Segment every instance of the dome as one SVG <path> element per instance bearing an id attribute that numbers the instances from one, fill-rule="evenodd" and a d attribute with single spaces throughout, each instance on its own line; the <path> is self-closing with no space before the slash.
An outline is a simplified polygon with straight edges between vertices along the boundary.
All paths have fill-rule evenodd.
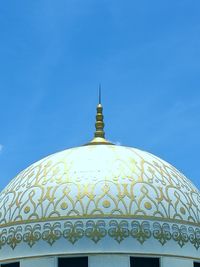
<path id="1" fill-rule="evenodd" d="M 147 152 L 134 148 L 114 145 L 105 140 L 102 130 L 103 122 L 99 123 L 103 117 L 97 114 L 96 132 L 94 140 L 89 144 L 79 147 L 68 149 L 49 156 L 35 163 L 17 175 L 0 194 L 0 259 L 5 260 L 9 258 L 21 258 L 48 255 L 111 253 L 128 253 L 152 255 L 163 255 L 191 257 L 200 259 L 200 192 L 186 177 L 170 164 Z"/>

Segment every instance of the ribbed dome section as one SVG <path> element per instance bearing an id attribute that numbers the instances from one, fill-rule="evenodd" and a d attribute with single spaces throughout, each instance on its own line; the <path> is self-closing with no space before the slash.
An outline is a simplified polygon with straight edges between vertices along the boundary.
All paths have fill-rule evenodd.
<path id="1" fill-rule="evenodd" d="M 147 152 L 132 148 L 104 144 L 106 145 L 90 145 L 69 149 L 49 156 L 35 163 L 23 171 L 9 183 L 0 195 L 0 241 L 1 257 L 5 259 L 10 248 L 14 256 L 27 256 L 69 253 L 95 253 L 101 251 L 105 252 L 136 253 L 140 252 L 161 254 L 178 255 L 191 254 L 195 256 L 199 255 L 200 241 L 200 194 L 196 187 L 183 175 L 170 164 Z"/>

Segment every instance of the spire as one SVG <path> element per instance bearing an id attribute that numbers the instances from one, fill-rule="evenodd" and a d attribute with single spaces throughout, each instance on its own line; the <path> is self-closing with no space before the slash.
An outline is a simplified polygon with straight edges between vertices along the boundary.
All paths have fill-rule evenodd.
<path id="1" fill-rule="evenodd" d="M 101 84 L 99 84 L 99 104 L 101 104 Z"/>
<path id="2" fill-rule="evenodd" d="M 104 123 L 103 108 L 101 104 L 101 85 L 99 85 L 99 104 L 97 106 L 97 110 L 96 121 L 95 125 L 96 129 L 94 136 L 95 137 L 105 138 L 104 125 Z"/>
<path id="3" fill-rule="evenodd" d="M 99 85 L 98 96 L 98 104 L 96 110 L 97 110 L 96 117 L 95 129 L 96 128 L 94 135 L 94 139 L 89 143 L 86 145 L 90 145 L 107 144 L 111 144 L 109 145 L 113 144 L 111 143 L 105 139 L 104 124 L 105 126 L 104 122 L 103 109 L 101 102 L 101 84 Z"/>

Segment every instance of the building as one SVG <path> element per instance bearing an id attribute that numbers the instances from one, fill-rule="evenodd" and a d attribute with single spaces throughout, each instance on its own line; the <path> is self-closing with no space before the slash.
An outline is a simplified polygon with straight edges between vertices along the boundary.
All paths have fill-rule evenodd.
<path id="1" fill-rule="evenodd" d="M 47 157 L 33 164 L 14 178 L 0 194 L 0 266 L 9 267 L 103 267 L 159 267 L 200 267 L 200 192 L 189 180 L 170 164 L 151 154 L 134 148 L 114 145 L 105 139 L 102 106 L 99 102 L 97 107 L 96 124 L 96 130 L 94 139 L 86 145 L 65 150 Z"/>

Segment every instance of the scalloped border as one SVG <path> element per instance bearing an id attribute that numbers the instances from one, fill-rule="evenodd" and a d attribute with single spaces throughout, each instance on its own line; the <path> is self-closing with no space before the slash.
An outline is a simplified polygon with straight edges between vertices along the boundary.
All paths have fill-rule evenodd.
<path id="1" fill-rule="evenodd" d="M 96 244 L 105 237 L 109 237 L 116 241 L 119 244 L 128 238 L 131 238 L 143 245 L 148 240 L 152 238 L 158 241 L 163 247 L 170 241 L 174 241 L 181 249 L 187 244 L 191 244 L 196 250 L 200 250 L 200 227 L 195 227 L 178 224 L 164 222 L 160 222 L 133 220 L 121 220 L 111 219 L 107 220 L 101 219 L 96 220 L 67 220 L 60 222 L 52 222 L 29 224 L 14 226 L 6 228 L 0 228 L 0 251 L 3 247 L 7 246 L 13 249 L 13 250 L 22 243 L 26 244 L 31 248 L 40 241 L 44 241 L 52 247 L 59 239 L 63 238 L 72 245 L 76 243 L 81 239 L 85 237 L 87 238 Z"/>

